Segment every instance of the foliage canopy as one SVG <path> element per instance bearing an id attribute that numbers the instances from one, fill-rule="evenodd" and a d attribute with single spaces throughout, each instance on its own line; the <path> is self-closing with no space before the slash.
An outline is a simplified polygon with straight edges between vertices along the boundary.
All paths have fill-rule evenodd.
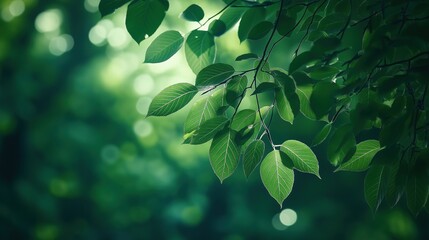
<path id="1" fill-rule="evenodd" d="M 233 174 L 241 158 L 245 175 L 249 176 L 260 163 L 260 176 L 268 192 L 280 205 L 293 189 L 295 170 L 319 176 L 319 162 L 312 149 L 303 142 L 285 137 L 283 144 L 273 140 L 271 122 L 276 113 L 284 122 L 284 127 L 293 127 L 296 116 L 300 114 L 311 120 L 324 122 L 324 126 L 314 137 L 312 147 L 327 141 L 327 158 L 337 171 L 367 172 L 364 183 L 365 200 L 374 212 L 383 201 L 390 206 L 395 206 L 405 193 L 409 210 L 416 215 L 424 208 L 428 211 L 429 177 L 429 159 L 428 138 L 429 124 L 428 75 L 429 67 L 428 2 L 420 0 L 401 1 L 395 0 L 373 1 L 341 0 L 288 1 L 224 0 L 224 7 L 208 18 L 201 6 L 193 4 L 183 10 L 181 17 L 191 22 L 198 22 L 199 26 L 184 36 L 176 30 L 169 30 L 158 35 L 147 49 L 145 63 L 156 63 L 166 61 L 184 46 L 187 63 L 196 75 L 195 85 L 180 83 L 166 88 L 153 99 L 147 116 L 166 116 L 184 107 L 199 92 L 205 96 L 194 103 L 184 124 L 184 144 L 199 144 L 212 140 L 209 155 L 211 166 L 221 182 Z M 170 6 L 168 0 L 101 0 L 99 10 L 103 16 L 128 3 L 126 27 L 133 39 L 138 43 L 153 35 L 161 24 Z M 226 63 L 216 62 L 217 48 L 216 39 L 233 28 L 238 23 L 237 35 L 240 42 L 263 43 L 263 50 L 245 53 Z M 289 38 L 297 39 L 291 59 L 284 54 L 284 64 L 277 68 L 270 68 L 270 59 L 275 53 L 280 43 Z M 246 97 L 254 101 L 255 109 L 241 109 L 241 103 Z M 247 69 L 236 70 L 237 62 L 249 62 Z"/>

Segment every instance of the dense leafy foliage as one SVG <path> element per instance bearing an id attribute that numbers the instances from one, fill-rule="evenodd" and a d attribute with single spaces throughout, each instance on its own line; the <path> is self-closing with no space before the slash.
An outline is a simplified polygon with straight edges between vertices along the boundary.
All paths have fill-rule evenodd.
<path id="1" fill-rule="evenodd" d="M 273 114 L 284 120 L 284 128 L 293 128 L 296 116 L 301 114 L 310 120 L 325 122 L 324 127 L 314 135 L 313 146 L 325 143 L 328 160 L 339 171 L 368 171 L 365 180 L 365 198 L 374 212 L 385 198 L 389 205 L 395 205 L 404 194 L 409 208 L 416 215 L 427 205 L 429 186 L 429 154 L 428 150 L 429 102 L 428 98 L 429 36 L 427 31 L 429 20 L 429 2 L 416 0 L 400 1 L 314 0 L 270 1 L 226 0 L 224 7 L 204 21 L 204 10 L 194 3 L 183 11 L 182 18 L 192 22 L 199 22 L 200 26 L 188 33 L 184 42 L 186 58 L 189 66 L 196 75 L 195 85 L 175 85 L 166 89 L 153 99 L 148 115 L 167 115 L 185 106 L 200 91 L 204 97 L 195 102 L 185 123 L 185 144 L 199 144 L 213 139 L 209 152 L 211 166 L 221 182 L 234 173 L 241 158 L 246 176 L 255 169 L 261 160 L 260 175 L 263 183 L 269 193 L 280 205 L 292 190 L 295 170 L 319 176 L 319 161 L 307 143 L 285 137 L 283 145 L 273 140 L 270 127 Z M 134 0 L 128 6 L 126 27 L 137 43 L 154 34 L 161 23 L 169 6 L 167 0 Z M 262 52 L 255 51 L 237 56 L 235 60 L 249 62 L 247 70 L 236 70 L 233 61 L 226 63 L 216 62 L 217 46 L 215 40 L 238 23 L 239 41 L 263 44 Z M 146 52 L 146 62 L 160 62 L 168 59 L 182 47 L 183 37 L 178 31 L 169 30 L 156 37 Z M 111 13 L 129 1 L 101 0 L 100 11 L 103 15 Z M 292 56 L 276 52 L 276 47 L 289 38 L 297 39 Z M 283 64 L 277 68 L 270 68 L 270 58 L 277 54 L 284 58 Z M 243 99 L 253 99 L 255 109 L 240 109 Z"/>

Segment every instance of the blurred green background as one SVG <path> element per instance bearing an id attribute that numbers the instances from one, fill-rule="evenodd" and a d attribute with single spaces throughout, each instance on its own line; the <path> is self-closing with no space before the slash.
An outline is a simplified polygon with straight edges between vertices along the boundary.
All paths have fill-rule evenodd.
<path id="1" fill-rule="evenodd" d="M 163 88 L 177 82 L 193 82 L 195 77 L 186 64 L 182 53 L 163 64 L 153 65 L 142 64 L 148 42 L 137 45 L 127 33 L 124 24 L 124 8 L 102 20 L 97 10 L 98 0 L 75 1 L 71 0 L 44 1 L 40 0 L 1 0 L 0 6 L 0 239 L 258 239 L 429 239 L 429 222 L 427 212 L 415 218 L 402 206 L 392 209 L 382 209 L 375 217 L 365 203 L 363 193 L 363 174 L 349 173 L 332 173 L 333 169 L 325 158 L 324 145 L 314 149 L 320 157 L 322 181 L 310 175 L 297 174 L 293 192 L 284 203 L 283 212 L 264 188 L 256 171 L 246 181 L 241 166 L 233 177 L 220 184 L 211 169 L 208 159 L 208 144 L 197 146 L 182 145 L 182 126 L 189 107 L 166 118 L 144 118 L 152 97 Z M 308 143 L 319 127 L 299 117 L 293 130 L 275 118 L 275 139 L 296 138 Z M 217 42 L 225 49 L 217 52 L 221 61 L 231 61 L 249 48 L 259 49 L 262 44 L 239 44 L 236 34 L 231 32 Z M 176 17 L 191 1 L 172 1 L 167 21 L 157 33 L 168 28 L 180 29 L 184 34 L 195 27 Z M 214 13 L 220 8 L 221 1 L 201 1 L 202 6 Z"/>

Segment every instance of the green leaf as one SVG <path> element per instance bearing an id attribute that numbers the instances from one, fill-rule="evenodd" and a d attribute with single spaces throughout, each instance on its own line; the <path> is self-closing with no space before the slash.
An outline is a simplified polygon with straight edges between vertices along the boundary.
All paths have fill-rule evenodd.
<path id="1" fill-rule="evenodd" d="M 333 106 L 335 105 L 336 101 L 336 95 L 338 91 L 338 85 L 332 82 L 320 82 L 315 85 L 314 85 L 312 93 L 310 97 L 310 105 L 316 116 L 319 119 L 328 113 Z"/>
<path id="2" fill-rule="evenodd" d="M 280 16 L 280 18 L 278 24 L 277 29 L 276 29 L 279 34 L 285 36 L 290 36 L 294 27 L 296 23 L 296 19 L 287 15 L 285 11 L 282 11 L 282 13 Z"/>
<path id="3" fill-rule="evenodd" d="M 244 14 L 241 19 L 238 30 L 238 34 L 240 42 L 242 42 L 248 38 L 249 34 L 253 28 L 253 27 L 257 25 L 261 19 L 265 19 L 266 11 L 265 13 L 265 8 L 249 8 Z"/>
<path id="4" fill-rule="evenodd" d="M 313 51 L 306 51 L 308 52 L 304 52 L 294 58 L 290 64 L 289 69 L 289 73 L 291 74 L 302 67 L 307 65 L 319 59 L 320 59 L 321 55 L 317 52 Z"/>
<path id="5" fill-rule="evenodd" d="M 248 178 L 253 171 L 257 166 L 262 159 L 265 149 L 265 145 L 263 141 L 261 140 L 254 140 L 249 144 L 244 153 L 243 158 L 243 164 L 244 172 L 247 178 Z"/>
<path id="6" fill-rule="evenodd" d="M 315 41 L 311 50 L 312 51 L 316 51 L 322 53 L 335 50 L 336 49 L 340 46 L 341 42 L 339 38 L 330 36 L 328 37 L 323 37 Z"/>
<path id="7" fill-rule="evenodd" d="M 312 145 L 312 146 L 316 146 L 320 144 L 326 139 L 330 132 L 332 128 L 332 123 L 329 123 L 325 125 L 321 130 L 315 137 L 313 140 Z"/>
<path id="8" fill-rule="evenodd" d="M 300 104 L 300 110 L 303 115 L 309 119 L 314 120 L 316 120 L 316 116 L 312 109 L 310 105 L 310 97 L 312 92 L 312 88 L 309 84 L 308 86 L 301 86 L 297 88 L 296 92 L 299 98 Z"/>
<path id="9" fill-rule="evenodd" d="M 293 187 L 294 179 L 294 171 L 291 169 L 285 166 L 281 157 L 281 154 L 279 150 L 273 150 L 272 152 L 268 153 L 261 163 L 260 169 L 260 173 L 262 181 L 265 187 L 268 191 L 271 196 L 278 202 L 281 208 L 283 202 L 291 192 Z"/>
<path id="10" fill-rule="evenodd" d="M 129 4 L 126 17 L 126 27 L 129 33 L 136 42 L 139 43 L 148 37 L 154 34 L 160 25 L 165 17 L 165 13 L 166 9 L 164 4 L 157 0 L 149 0 L 143 1 L 139 0 L 135 0 Z"/>
<path id="11" fill-rule="evenodd" d="M 243 75 L 245 76 L 236 76 L 231 79 L 227 84 L 226 89 L 227 91 L 226 96 L 226 100 L 228 104 L 234 107 L 235 107 L 236 103 L 241 95 L 245 90 L 247 86 L 248 82 L 247 76 Z"/>
<path id="12" fill-rule="evenodd" d="M 262 21 L 254 26 L 250 31 L 247 37 L 248 39 L 255 40 L 262 38 L 265 36 L 272 30 L 273 26 L 272 22 L 268 21 Z"/>
<path id="13" fill-rule="evenodd" d="M 245 53 L 247 54 L 243 54 L 239 56 L 234 60 L 236 61 L 240 61 L 250 59 L 257 59 L 258 57 L 258 55 L 254 53 Z"/>
<path id="14" fill-rule="evenodd" d="M 145 57 L 145 63 L 157 63 L 162 62 L 167 60 L 175 54 L 181 47 L 184 41 L 183 36 L 177 31 L 171 30 L 165 32 L 161 34 L 156 38 L 152 42 L 147 49 Z"/>
<path id="15" fill-rule="evenodd" d="M 263 83 L 259 84 L 251 95 L 259 94 L 264 92 L 276 90 L 275 89 L 279 88 L 279 86 L 277 84 L 269 82 L 261 82 Z"/>
<path id="16" fill-rule="evenodd" d="M 187 20 L 189 21 L 193 21 L 198 22 L 204 18 L 204 12 L 202 8 L 198 5 L 194 4 L 192 4 L 182 13 L 182 17 Z"/>
<path id="17" fill-rule="evenodd" d="M 199 71 L 205 67 L 213 63 L 215 59 L 216 53 L 216 47 L 214 41 L 214 36 L 210 32 L 206 31 L 194 30 L 189 35 L 186 40 L 185 45 L 185 54 L 187 62 L 190 67 L 195 74 L 198 74 Z"/>
<path id="18" fill-rule="evenodd" d="M 281 86 L 282 86 L 285 92 L 286 93 L 290 93 L 295 92 L 296 88 L 296 84 L 293 78 L 290 77 L 290 76 L 283 72 L 278 70 L 275 70 L 271 71 L 271 73 L 272 77 L 273 75 L 275 81 Z"/>
<path id="19" fill-rule="evenodd" d="M 101 0 L 98 7 L 99 11 L 103 17 L 114 12 L 117 8 L 119 8 L 129 2 L 131 0 Z"/>
<path id="20" fill-rule="evenodd" d="M 291 105 L 289 101 L 286 96 L 286 95 L 282 89 L 278 89 L 275 93 L 275 105 L 278 112 L 278 113 L 283 120 L 288 122 L 291 124 L 293 124 L 294 116 Z"/>
<path id="21" fill-rule="evenodd" d="M 265 82 L 269 82 L 271 79 L 271 75 L 269 74 L 270 70 L 270 67 L 269 62 L 263 62 L 262 65 L 262 70 L 258 71 L 257 76 L 257 83 Z M 256 68 L 260 61 L 261 60 L 256 60 L 254 63 L 254 67 Z"/>
<path id="22" fill-rule="evenodd" d="M 194 134 L 191 137 L 189 143 L 192 144 L 201 144 L 206 142 L 210 140 L 214 137 L 216 133 L 223 129 L 224 127 L 229 121 L 226 117 L 220 116 L 209 119 L 201 124 L 200 128 L 196 130 Z"/>
<path id="23" fill-rule="evenodd" d="M 305 144 L 301 142 L 294 140 L 289 140 L 284 142 L 281 146 L 280 150 L 286 154 L 292 161 L 295 168 L 301 172 L 313 174 L 320 178 L 319 169 L 319 164 L 317 159 L 315 155 L 311 149 Z"/>
<path id="24" fill-rule="evenodd" d="M 210 163 L 215 173 L 222 183 L 224 179 L 232 175 L 236 168 L 238 164 L 240 152 L 239 148 L 234 140 L 236 136 L 236 132 L 228 129 L 226 129 L 217 133 L 214 138 L 210 147 L 209 152 L 209 157 Z"/>
<path id="25" fill-rule="evenodd" d="M 237 113 L 232 121 L 231 125 L 231 129 L 236 130 L 234 131 L 239 131 L 244 128 L 246 128 L 251 125 L 255 122 L 256 114 L 255 110 L 248 109 L 244 109 Z"/>
<path id="26" fill-rule="evenodd" d="M 318 68 L 311 72 L 309 74 L 310 77 L 317 80 L 324 80 L 331 81 L 336 75 L 340 71 L 338 68 L 330 66 L 325 66 Z"/>
<path id="27" fill-rule="evenodd" d="M 213 34 L 213 35 L 218 37 L 225 33 L 227 29 L 226 30 L 226 26 L 224 22 L 216 19 L 217 20 L 212 21 L 209 26 L 208 31 Z"/>
<path id="28" fill-rule="evenodd" d="M 407 181 L 406 189 L 407 205 L 410 211 L 416 216 L 418 215 L 418 214 L 423 208 L 427 201 L 429 188 L 428 183 L 427 175 L 423 173 L 418 173 L 416 174 L 410 174 Z"/>
<path id="29" fill-rule="evenodd" d="M 235 71 L 233 67 L 230 65 L 222 63 L 215 63 L 204 68 L 197 74 L 196 81 L 196 87 L 200 88 L 204 88 L 213 86 L 221 83 L 234 74 Z"/>
<path id="30" fill-rule="evenodd" d="M 329 15 L 320 20 L 318 27 L 318 29 L 322 30 L 328 33 L 336 33 L 340 31 L 347 21 L 347 16 L 346 16 L 343 14 L 337 14 L 339 13 L 335 14 Z"/>
<path id="31" fill-rule="evenodd" d="M 351 125 L 344 125 L 335 130 L 332 136 L 328 145 L 327 150 L 328 159 L 333 166 L 337 166 L 344 161 L 354 153 L 356 149 L 356 141 L 352 129 Z"/>
<path id="32" fill-rule="evenodd" d="M 355 153 L 351 158 L 350 160 L 344 163 L 338 168 L 334 171 L 351 171 L 358 172 L 366 170 L 371 162 L 375 154 L 380 150 L 380 146 L 379 141 L 375 140 L 366 140 L 357 144 Z"/>
<path id="33" fill-rule="evenodd" d="M 190 84 L 186 83 L 179 83 L 168 87 L 163 90 L 157 95 L 154 98 L 150 104 L 148 112 L 147 117 L 152 116 L 165 116 L 175 112 L 179 110 L 185 106 L 185 105 L 191 101 L 198 91 L 196 87 Z"/>
<path id="34" fill-rule="evenodd" d="M 208 97 L 199 100 L 194 103 L 189 112 L 184 124 L 184 132 L 189 133 L 199 128 L 201 124 L 209 119 L 214 118 L 217 114 L 218 109 L 223 105 L 224 99 L 223 88 L 222 91 L 217 91 L 212 95 Z"/>
<path id="35" fill-rule="evenodd" d="M 384 196 L 383 187 L 383 177 L 386 173 L 385 168 L 387 167 L 379 165 L 375 165 L 370 168 L 367 173 L 365 177 L 364 184 L 364 191 L 365 199 L 367 203 L 374 213 L 376 212 L 380 205 L 382 201 Z"/>
<path id="36" fill-rule="evenodd" d="M 243 14 L 244 10 L 243 8 L 227 8 L 222 14 L 219 18 L 218 20 L 224 23 L 225 27 L 225 32 L 229 30 L 239 21 Z"/>

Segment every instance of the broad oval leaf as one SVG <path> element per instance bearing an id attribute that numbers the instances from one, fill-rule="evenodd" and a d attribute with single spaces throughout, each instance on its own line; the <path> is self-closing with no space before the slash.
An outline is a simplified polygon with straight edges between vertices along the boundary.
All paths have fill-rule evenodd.
<path id="1" fill-rule="evenodd" d="M 222 184 L 223 180 L 232 175 L 236 168 L 238 164 L 240 152 L 239 146 L 235 142 L 236 132 L 230 129 L 226 129 L 217 133 L 214 138 L 211 144 L 209 151 L 209 157 L 210 163 L 217 177 L 220 179 Z"/>
<path id="2" fill-rule="evenodd" d="M 179 110 L 185 106 L 185 105 L 191 101 L 198 91 L 196 87 L 188 83 L 179 83 L 168 87 L 163 90 L 157 95 L 154 98 L 150 104 L 147 116 L 165 116 L 175 112 Z"/>
<path id="3" fill-rule="evenodd" d="M 280 150 L 274 150 L 269 153 L 266 156 L 262 161 L 260 168 L 260 173 L 262 181 L 265 187 L 268 191 L 271 196 L 278 202 L 281 208 L 283 202 L 291 192 L 293 187 L 294 179 L 294 171 L 291 169 L 285 166 L 282 160 Z"/>
<path id="4" fill-rule="evenodd" d="M 314 146 L 316 146 L 320 144 L 326 139 L 330 132 L 332 127 L 332 123 L 329 123 L 325 125 L 315 137 L 313 140 L 311 145 Z"/>
<path id="5" fill-rule="evenodd" d="M 367 203 L 374 213 L 376 212 L 381 203 L 384 196 L 383 187 L 383 180 L 384 176 L 386 173 L 385 168 L 387 167 L 379 165 L 375 165 L 370 168 L 367 173 L 365 177 L 364 184 L 364 191 L 365 199 Z"/>
<path id="6" fill-rule="evenodd" d="M 286 96 L 286 95 L 282 89 L 277 89 L 275 93 L 275 105 L 279 115 L 283 120 L 290 123 L 291 124 L 293 124 L 294 118 L 294 114 L 290 103 Z"/>
<path id="7" fill-rule="evenodd" d="M 319 169 L 319 164 L 317 158 L 311 149 L 305 144 L 299 141 L 293 140 L 289 140 L 284 142 L 281 146 L 281 151 L 285 153 L 292 161 L 295 168 L 302 172 L 313 174 L 320 178 Z"/>
<path id="8" fill-rule="evenodd" d="M 185 54 L 187 62 L 190 67 L 196 75 L 200 70 L 214 62 L 216 54 L 216 48 L 214 40 L 214 36 L 208 31 L 194 30 L 189 35 L 186 40 L 185 45 Z"/>
<path id="9" fill-rule="evenodd" d="M 221 83 L 227 79 L 229 77 L 234 74 L 235 71 L 233 67 L 230 65 L 222 63 L 216 63 L 211 65 L 210 65 L 201 70 L 197 75 L 196 80 L 196 87 L 201 88 L 203 88 L 213 86 Z"/>
<path id="10" fill-rule="evenodd" d="M 293 78 L 292 78 L 284 72 L 279 70 L 275 70 L 271 71 L 271 73 L 272 77 L 273 75 L 275 81 L 281 86 L 284 88 L 285 93 L 288 93 L 295 92 L 296 88 L 296 84 Z"/>
<path id="11" fill-rule="evenodd" d="M 101 15 L 103 17 L 114 12 L 117 8 L 119 8 L 131 0 L 101 0 L 99 3 L 99 4 L 98 8 Z"/>
<path id="12" fill-rule="evenodd" d="M 340 46 L 341 42 L 341 41 L 339 38 L 330 36 L 331 37 L 323 37 L 315 41 L 313 46 L 311 50 L 313 51 L 317 51 L 323 53 L 329 51 L 335 50 L 336 49 Z"/>
<path id="13" fill-rule="evenodd" d="M 296 19 L 287 15 L 285 10 L 284 10 L 280 16 L 279 22 L 276 31 L 281 35 L 286 36 L 290 36 L 290 35 L 294 28 L 296 23 Z"/>
<path id="14" fill-rule="evenodd" d="M 237 113 L 232 121 L 231 125 L 231 129 L 236 130 L 234 131 L 239 131 L 242 129 L 247 127 L 255 122 L 256 115 L 256 111 L 254 110 L 248 109 L 244 109 Z"/>
<path id="15" fill-rule="evenodd" d="M 204 18 L 204 12 L 202 8 L 199 5 L 193 4 L 186 8 L 185 10 L 182 14 L 182 17 L 187 20 L 189 21 L 193 21 L 198 22 Z"/>
<path id="16" fill-rule="evenodd" d="M 201 124 L 209 119 L 214 118 L 217 114 L 218 109 L 223 106 L 225 101 L 225 96 L 223 88 L 222 90 L 216 92 L 212 95 L 208 97 L 199 100 L 194 103 L 189 112 L 184 124 L 184 132 L 189 133 L 199 128 Z"/>
<path id="17" fill-rule="evenodd" d="M 258 139 L 251 142 L 246 149 L 243 156 L 243 166 L 244 172 L 247 178 L 248 178 L 253 171 L 257 166 L 262 159 L 265 149 L 265 145 L 263 141 Z"/>
<path id="18" fill-rule="evenodd" d="M 134 40 L 139 43 L 148 37 L 154 34 L 160 25 L 164 18 L 166 9 L 164 4 L 159 1 L 147 1 L 135 0 L 129 4 L 126 16 L 126 27 L 128 31 Z"/>
<path id="19" fill-rule="evenodd" d="M 196 130 L 189 140 L 190 145 L 191 144 L 201 144 L 206 142 L 210 140 L 214 137 L 216 133 L 223 129 L 224 127 L 229 121 L 226 117 L 220 116 L 217 117 L 209 119 L 201 124 L 200 128 Z"/>
<path id="20" fill-rule="evenodd" d="M 262 82 L 256 87 L 254 91 L 251 95 L 253 95 L 263 93 L 269 91 L 273 91 L 280 87 L 276 84 L 271 82 Z"/>
<path id="21" fill-rule="evenodd" d="M 309 119 L 314 120 L 316 120 L 316 116 L 310 105 L 310 99 L 312 91 L 312 87 L 310 86 L 300 86 L 299 88 L 298 86 L 296 92 L 299 98 L 300 104 L 300 111 L 303 115 Z"/>
<path id="22" fill-rule="evenodd" d="M 216 19 L 217 20 L 212 21 L 210 24 L 208 29 L 213 35 L 218 37 L 225 33 L 227 29 L 226 30 L 226 26 L 224 22 Z"/>
<path id="23" fill-rule="evenodd" d="M 218 20 L 224 23 L 225 27 L 225 32 L 229 30 L 239 21 L 242 16 L 244 12 L 244 9 L 242 8 L 232 8 L 230 7 L 225 10 L 219 18 Z"/>
<path id="24" fill-rule="evenodd" d="M 339 14 L 337 13 L 335 14 L 329 15 L 321 19 L 319 23 L 318 28 L 320 30 L 322 30 L 328 33 L 338 33 L 347 21 L 347 17 L 343 14 Z"/>
<path id="25" fill-rule="evenodd" d="M 156 38 L 152 42 L 147 49 L 145 57 L 145 63 L 159 63 L 167 60 L 175 54 L 181 47 L 184 41 L 183 36 L 177 31 L 171 30 L 165 32 L 161 34 Z"/>
<path id="26" fill-rule="evenodd" d="M 335 104 L 336 102 L 336 95 L 339 89 L 337 84 L 332 82 L 320 82 L 313 86 L 313 90 L 311 95 L 310 98 L 310 105 L 316 116 L 319 119 L 328 113 Z"/>
<path id="27" fill-rule="evenodd" d="M 236 76 L 231 79 L 227 84 L 226 89 L 226 99 L 227 103 L 235 108 L 236 107 L 236 103 L 241 95 L 245 96 L 244 95 L 248 82 L 247 76 L 243 75 L 245 76 Z"/>
<path id="28" fill-rule="evenodd" d="M 242 42 L 248 38 L 249 34 L 253 28 L 253 27 L 257 25 L 261 19 L 265 19 L 265 17 L 266 13 L 265 8 L 249 8 L 244 14 L 241 19 L 238 30 L 238 35 L 240 42 Z"/>
<path id="29" fill-rule="evenodd" d="M 312 78 L 317 80 L 321 80 L 330 81 L 335 78 L 336 74 L 339 73 L 340 70 L 338 68 L 330 66 L 326 66 L 315 69 L 315 70 L 310 72 L 309 75 Z"/>
<path id="30" fill-rule="evenodd" d="M 356 142 L 355 137 L 353 133 L 352 127 L 349 125 L 344 125 L 335 130 L 328 144 L 327 151 L 328 159 L 332 165 L 337 166 L 341 163 L 349 158 L 355 152 L 356 148 Z"/>
<path id="31" fill-rule="evenodd" d="M 289 73 L 292 74 L 297 70 L 304 66 L 305 66 L 310 63 L 319 59 L 320 59 L 321 55 L 317 52 L 313 51 L 306 51 L 308 52 L 304 52 L 294 58 L 290 64 L 289 69 Z"/>
<path id="32" fill-rule="evenodd" d="M 334 171 L 353 171 L 357 172 L 366 170 L 371 162 L 372 159 L 376 153 L 380 150 L 380 146 L 379 141 L 375 140 L 367 140 L 357 144 L 355 153 L 351 158 L 350 160 L 344 163 L 338 168 Z"/>
<path id="33" fill-rule="evenodd" d="M 262 38 L 266 35 L 272 30 L 273 26 L 273 24 L 269 21 L 262 21 L 254 26 L 250 31 L 247 37 L 248 39 L 255 40 Z"/>
<path id="34" fill-rule="evenodd" d="M 408 179 L 407 180 L 406 189 L 407 205 L 410 211 L 416 216 L 417 216 L 424 206 L 428 198 L 428 193 L 429 189 L 427 175 L 424 173 L 415 173 L 411 174 L 410 174 Z"/>

